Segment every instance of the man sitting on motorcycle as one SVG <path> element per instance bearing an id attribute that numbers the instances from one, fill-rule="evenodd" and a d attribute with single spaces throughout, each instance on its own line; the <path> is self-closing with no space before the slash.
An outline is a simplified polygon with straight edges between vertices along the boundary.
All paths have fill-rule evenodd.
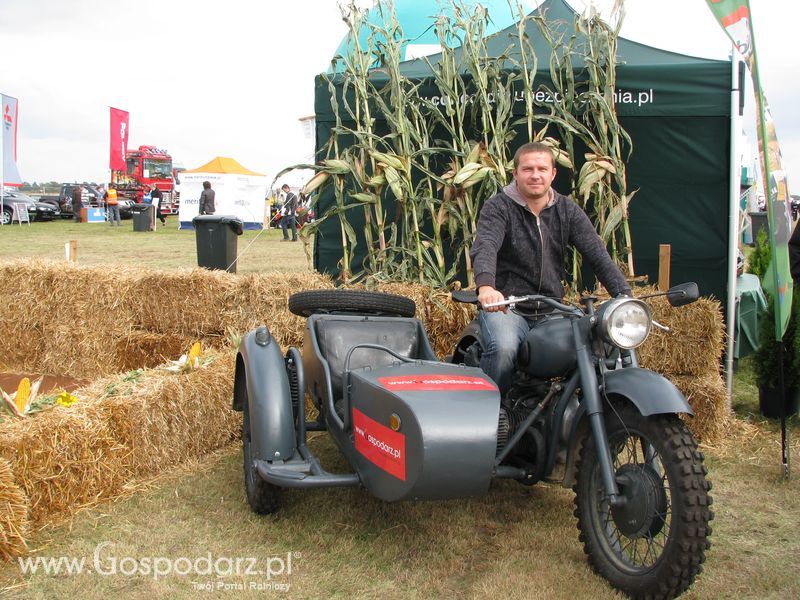
<path id="1" fill-rule="evenodd" d="M 520 147 L 514 155 L 513 181 L 500 192 L 486 201 L 480 213 L 476 239 L 470 254 L 480 303 L 479 321 L 484 347 L 480 366 L 495 382 L 503 394 L 510 388 L 517 352 L 536 317 L 526 318 L 504 307 L 487 307 L 510 296 L 537 294 L 560 299 L 565 295 L 562 280 L 566 278 L 566 257 L 568 245 L 573 246 L 591 267 L 599 280 L 613 297 L 622 294 L 630 295 L 631 291 L 621 271 L 613 261 L 588 217 L 574 201 L 550 188 L 556 174 L 554 154 L 547 145 L 533 141 Z"/>

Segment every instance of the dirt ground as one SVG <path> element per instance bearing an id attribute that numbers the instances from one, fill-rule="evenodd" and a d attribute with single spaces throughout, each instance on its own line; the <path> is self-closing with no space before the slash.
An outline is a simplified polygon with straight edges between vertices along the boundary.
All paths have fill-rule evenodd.
<path id="1" fill-rule="evenodd" d="M 45 375 L 39 391 L 40 394 L 47 394 L 55 390 L 60 390 L 71 391 L 89 383 L 89 380 L 72 378 L 67 376 Z M 19 383 L 24 377 L 28 377 L 32 383 L 43 375 L 30 373 L 16 373 L 0 372 L 0 388 L 10 394 L 17 390 Z"/>

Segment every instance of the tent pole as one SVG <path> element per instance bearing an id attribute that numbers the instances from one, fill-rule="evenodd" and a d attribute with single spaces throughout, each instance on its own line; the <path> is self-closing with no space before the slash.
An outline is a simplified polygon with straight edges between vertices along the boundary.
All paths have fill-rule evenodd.
<path id="1" fill-rule="evenodd" d="M 736 307 L 736 288 L 739 233 L 739 207 L 741 179 L 739 151 L 737 141 L 740 136 L 740 114 L 739 63 L 738 52 L 734 46 L 731 53 L 731 98 L 730 141 L 729 196 L 729 236 L 727 280 L 727 304 L 726 319 L 727 329 L 726 386 L 728 397 L 729 407 L 732 407 L 732 389 L 733 381 Z"/>

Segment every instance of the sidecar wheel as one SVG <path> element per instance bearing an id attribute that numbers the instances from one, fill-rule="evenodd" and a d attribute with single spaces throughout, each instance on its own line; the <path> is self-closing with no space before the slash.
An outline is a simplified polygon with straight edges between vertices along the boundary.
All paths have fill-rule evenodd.
<path id="1" fill-rule="evenodd" d="M 299 316 L 306 317 L 320 313 L 350 313 L 389 316 L 414 317 L 416 310 L 416 306 L 413 300 L 407 297 L 386 293 L 357 290 L 323 289 L 325 290 L 310 290 L 296 293 L 290 296 L 288 304 L 290 312 Z"/>
<path id="2" fill-rule="evenodd" d="M 245 393 L 243 408 L 243 419 L 242 432 L 244 473 L 245 489 L 248 503 L 252 511 L 258 514 L 270 514 L 278 510 L 280 503 L 281 488 L 265 481 L 259 476 L 253 463 L 251 427 L 250 426 L 249 403 Z"/>
<path id="3" fill-rule="evenodd" d="M 709 507 L 712 502 L 702 456 L 690 431 L 674 414 L 644 417 L 629 405 L 616 405 L 616 413 L 609 411 L 606 418 L 608 439 L 620 494 L 625 498 L 625 504 L 615 508 L 609 505 L 603 484 L 593 438 L 587 439 L 582 450 L 574 492 L 580 537 L 592 568 L 617 588 L 633 597 L 672 598 L 686 590 L 701 571 L 711 532 L 709 522 L 714 517 Z"/>

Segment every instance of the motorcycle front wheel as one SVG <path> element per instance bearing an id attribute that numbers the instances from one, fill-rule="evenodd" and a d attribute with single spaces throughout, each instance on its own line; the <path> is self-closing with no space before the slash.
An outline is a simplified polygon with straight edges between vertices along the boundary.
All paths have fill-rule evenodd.
<path id="1" fill-rule="evenodd" d="M 587 439 L 582 450 L 574 492 L 580 538 L 591 567 L 615 587 L 636 598 L 673 598 L 689 587 L 702 568 L 711 532 L 709 521 L 714 517 L 709 508 L 712 501 L 703 458 L 691 433 L 676 415 L 642 416 L 633 406 L 617 405 L 607 411 L 606 426 L 616 479 L 624 503 L 616 507 L 609 504 L 599 468 L 594 439 Z"/>

